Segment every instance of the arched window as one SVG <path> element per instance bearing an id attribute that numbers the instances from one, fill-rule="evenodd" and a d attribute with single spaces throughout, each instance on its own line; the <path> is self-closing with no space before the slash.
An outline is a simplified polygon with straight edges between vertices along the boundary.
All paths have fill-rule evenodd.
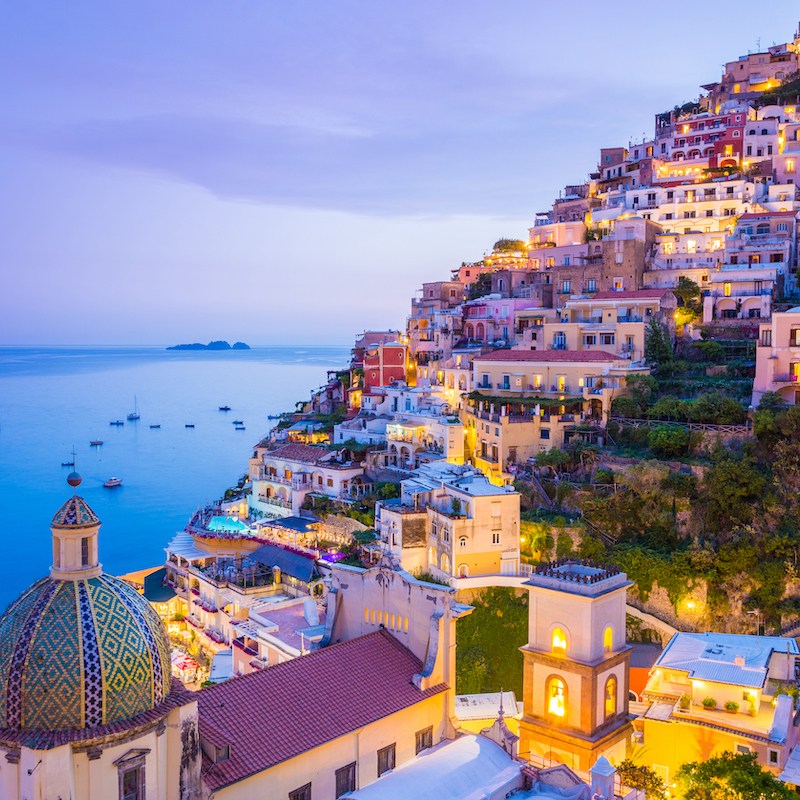
<path id="1" fill-rule="evenodd" d="M 553 676 L 547 681 L 546 688 L 546 711 L 548 715 L 563 719 L 566 715 L 567 695 L 567 687 L 563 680 L 557 676 Z"/>
<path id="2" fill-rule="evenodd" d="M 605 686 L 604 699 L 604 714 L 606 719 L 616 714 L 617 710 L 617 681 L 616 677 L 612 675 L 607 680 Z"/>
<path id="3" fill-rule="evenodd" d="M 441 571 L 449 573 L 450 571 L 450 561 L 449 557 L 446 553 L 441 555 Z"/>
<path id="4" fill-rule="evenodd" d="M 467 538 L 463 536 L 459 538 L 459 546 L 462 548 L 466 548 L 467 544 Z"/>
<path id="5" fill-rule="evenodd" d="M 613 651 L 613 630 L 611 626 L 607 626 L 604 631 L 603 638 L 603 644 L 604 652 L 609 653 Z"/>
<path id="6" fill-rule="evenodd" d="M 565 654 L 567 649 L 567 638 L 566 633 L 562 628 L 558 627 L 552 631 L 552 651 L 555 653 Z"/>
<path id="7" fill-rule="evenodd" d="M 468 565 L 464 564 L 460 564 L 458 568 L 458 573 L 459 577 L 465 578 L 469 576 Z"/>
<path id="8" fill-rule="evenodd" d="M 428 555 L 429 559 L 429 565 L 436 566 L 437 562 L 437 555 L 436 551 L 434 547 L 430 547 Z"/>

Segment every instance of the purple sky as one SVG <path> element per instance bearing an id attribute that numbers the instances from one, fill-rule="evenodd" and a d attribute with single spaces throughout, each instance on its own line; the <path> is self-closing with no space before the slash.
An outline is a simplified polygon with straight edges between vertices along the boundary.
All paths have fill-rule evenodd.
<path id="1" fill-rule="evenodd" d="M 535 211 L 545 209 L 564 183 L 581 181 L 597 162 L 597 150 L 651 134 L 653 114 L 697 96 L 698 85 L 718 78 L 724 61 L 793 36 L 798 15 L 784 3 L 758 16 L 752 4 L 733 0 L 724 5 L 676 0 L 655 13 L 643 2 L 571 3 L 456 1 L 299 0 L 295 1 L 57 2 L 4 3 L 0 12 L 0 343 L 166 343 L 223 338 L 259 343 L 349 343 L 358 329 L 403 326 L 410 298 L 423 280 L 444 279 L 461 261 L 477 259 L 500 236 L 524 236 Z"/>

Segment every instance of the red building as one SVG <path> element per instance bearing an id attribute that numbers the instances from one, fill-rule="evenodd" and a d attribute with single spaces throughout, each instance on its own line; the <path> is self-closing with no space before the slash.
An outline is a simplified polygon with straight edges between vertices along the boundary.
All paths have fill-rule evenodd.
<path id="1" fill-rule="evenodd" d="M 384 343 L 365 351 L 364 356 L 364 371 L 363 392 L 367 393 L 371 388 L 390 385 L 394 381 L 405 381 L 407 376 L 407 346 L 398 342 Z"/>

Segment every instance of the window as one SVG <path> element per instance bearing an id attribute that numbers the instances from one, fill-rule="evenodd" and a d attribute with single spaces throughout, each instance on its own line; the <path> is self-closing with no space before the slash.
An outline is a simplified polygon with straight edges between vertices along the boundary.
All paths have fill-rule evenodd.
<path id="1" fill-rule="evenodd" d="M 787 159 L 786 162 L 786 172 L 789 173 L 794 173 L 795 171 L 795 160 L 793 159 Z"/>
<path id="2" fill-rule="evenodd" d="M 415 747 L 415 753 L 418 754 L 424 750 L 431 748 L 433 743 L 433 727 L 430 726 L 415 733 L 416 742 Z"/>
<path id="3" fill-rule="evenodd" d="M 601 342 L 601 345 L 615 345 L 615 334 L 601 334 L 600 338 Z"/>
<path id="4" fill-rule="evenodd" d="M 89 566 L 89 537 L 82 537 L 81 542 L 81 562 L 82 566 Z"/>
<path id="5" fill-rule="evenodd" d="M 606 682 L 604 696 L 604 714 L 606 719 L 616 714 L 617 706 L 617 681 L 616 677 L 611 675 Z"/>
<path id="6" fill-rule="evenodd" d="M 604 652 L 608 653 L 612 652 L 613 648 L 613 630 L 611 626 L 607 626 L 604 631 L 603 638 L 603 642 Z"/>
<path id="7" fill-rule="evenodd" d="M 725 297 L 730 297 L 731 295 L 731 283 L 726 281 L 723 285 L 723 293 Z"/>
<path id="8" fill-rule="evenodd" d="M 466 548 L 467 546 L 468 541 L 466 537 L 460 537 L 459 540 L 459 544 L 460 548 Z"/>
<path id="9" fill-rule="evenodd" d="M 541 428 L 540 433 L 540 439 L 543 440 L 549 440 L 550 438 L 550 430 L 547 428 Z"/>
<path id="10" fill-rule="evenodd" d="M 571 291 L 571 280 L 563 280 L 562 283 L 561 293 L 570 293 Z"/>
<path id="11" fill-rule="evenodd" d="M 594 279 L 589 279 L 587 282 L 587 292 L 591 293 L 597 291 L 597 281 Z"/>
<path id="12" fill-rule="evenodd" d="M 120 796 L 120 800 L 144 800 L 145 796 L 144 764 L 121 771 L 119 776 Z"/>
<path id="13" fill-rule="evenodd" d="M 788 224 L 784 222 L 782 222 L 777 224 L 776 230 L 779 232 L 787 232 L 788 230 Z"/>
<path id="14" fill-rule="evenodd" d="M 772 333 L 771 329 L 764 329 L 761 334 L 761 338 L 760 342 L 761 346 L 770 347 L 771 345 Z"/>
<path id="15" fill-rule="evenodd" d="M 349 792 L 355 791 L 356 787 L 355 779 L 356 775 L 356 763 L 354 762 L 336 770 L 335 774 L 336 784 L 336 792 L 335 797 L 338 798 Z"/>
<path id="16" fill-rule="evenodd" d="M 779 751 L 775 749 L 769 748 L 768 751 L 768 764 L 772 766 L 779 766 L 780 761 L 779 758 Z"/>
<path id="17" fill-rule="evenodd" d="M 441 559 L 441 569 L 443 572 L 450 573 L 450 560 L 448 554 L 442 554 Z"/>
<path id="18" fill-rule="evenodd" d="M 395 768 L 395 758 L 396 744 L 393 743 L 383 748 L 382 748 L 377 751 L 377 771 L 378 777 Z"/>
<path id="19" fill-rule="evenodd" d="M 675 217 L 674 216 L 672 212 L 669 212 L 664 215 L 664 219 L 667 220 L 671 220 Z"/>
<path id="20" fill-rule="evenodd" d="M 740 754 L 747 755 L 751 753 L 751 749 L 748 745 L 736 743 L 735 748 L 735 753 Z"/>
<path id="21" fill-rule="evenodd" d="M 303 786 L 289 792 L 288 796 L 289 800 L 311 800 L 311 788 L 312 784 L 309 782 Z"/>
<path id="22" fill-rule="evenodd" d="M 800 347 L 800 328 L 793 328 L 790 332 L 790 336 L 789 347 Z M 762 332 L 762 340 L 763 338 L 763 334 L 771 334 L 771 330 L 766 330 Z"/>
<path id="23" fill-rule="evenodd" d="M 584 335 L 584 346 L 592 346 L 596 344 L 596 335 L 593 334 L 589 335 Z"/>
<path id="24" fill-rule="evenodd" d="M 498 532 L 493 532 L 492 535 L 492 544 L 495 545 L 499 545 L 500 543 L 500 533 Z"/>
<path id="25" fill-rule="evenodd" d="M 561 627 L 556 627 L 552 633 L 552 643 L 551 647 L 553 652 L 565 654 L 567 649 L 567 637 L 565 632 Z"/>
<path id="26" fill-rule="evenodd" d="M 560 718 L 566 717 L 566 699 L 567 690 L 564 682 L 560 677 L 552 676 L 547 683 L 546 696 L 546 709 L 548 714 Z"/>

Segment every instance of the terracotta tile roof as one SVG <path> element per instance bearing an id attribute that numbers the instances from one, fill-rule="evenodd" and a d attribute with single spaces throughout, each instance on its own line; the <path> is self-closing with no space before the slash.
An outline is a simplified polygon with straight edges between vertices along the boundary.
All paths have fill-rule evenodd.
<path id="1" fill-rule="evenodd" d="M 612 299 L 619 300 L 631 300 L 658 299 L 669 293 L 672 290 L 665 288 L 658 289 L 647 289 L 627 291 L 604 291 L 595 293 L 592 297 L 592 299 L 608 300 Z"/>
<path id="2" fill-rule="evenodd" d="M 230 758 L 214 764 L 204 755 L 203 773 L 207 788 L 212 791 L 246 778 L 446 690 L 443 684 L 421 691 L 412 684 L 412 677 L 423 669 L 420 660 L 383 629 L 352 640 L 331 646 L 287 662 L 204 689 L 198 697 L 200 738 L 218 747 L 231 746 Z"/>
<path id="3" fill-rule="evenodd" d="M 269 458 L 277 458 L 311 464 L 315 464 L 324 458 L 331 456 L 331 451 L 323 448 L 296 443 L 292 443 L 279 447 L 265 455 Z"/>
<path id="4" fill-rule="evenodd" d="M 475 364 L 483 362 L 519 362 L 538 363 L 571 362 L 579 363 L 588 362 L 608 362 L 621 360 L 620 356 L 604 351 L 539 350 L 521 350 L 501 349 L 480 356 L 476 356 L 473 360 Z"/>

